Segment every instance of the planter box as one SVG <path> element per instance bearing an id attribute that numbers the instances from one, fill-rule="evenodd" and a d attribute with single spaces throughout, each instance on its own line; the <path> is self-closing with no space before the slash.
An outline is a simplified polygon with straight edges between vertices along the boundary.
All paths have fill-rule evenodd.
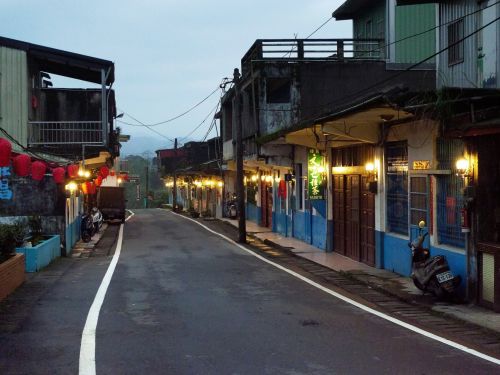
<path id="1" fill-rule="evenodd" d="M 50 263 L 56 258 L 60 256 L 60 236 L 58 235 L 50 236 L 50 237 L 36 246 L 32 247 L 24 247 L 16 248 L 16 252 L 20 253 L 25 255 L 26 272 L 36 272 L 40 270 L 46 266 Z"/>
<path id="2" fill-rule="evenodd" d="M 24 282 L 25 278 L 25 260 L 23 254 L 16 254 L 6 261 L 0 264 L 0 301 L 6 297 Z"/>

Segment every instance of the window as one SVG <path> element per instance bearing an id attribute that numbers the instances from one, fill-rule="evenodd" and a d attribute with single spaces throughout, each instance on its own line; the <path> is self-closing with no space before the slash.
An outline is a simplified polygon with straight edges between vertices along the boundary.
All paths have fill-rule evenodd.
<path id="1" fill-rule="evenodd" d="M 448 26 L 448 47 L 449 45 L 448 54 L 448 64 L 452 65 L 463 62 L 464 58 L 464 40 L 463 42 L 464 34 L 464 23 L 463 18 L 453 23 Z"/>
<path id="2" fill-rule="evenodd" d="M 408 235 L 408 159 L 407 146 L 406 142 L 389 143 L 386 147 L 386 160 L 387 182 L 387 223 L 388 231 L 405 235 Z"/>
<path id="3" fill-rule="evenodd" d="M 266 93 L 267 99 L 267 103 L 273 103 L 277 104 L 282 103 L 289 103 L 291 100 L 291 80 L 288 78 L 268 78 L 266 81 L 266 86 L 267 90 Z"/>
<path id="4" fill-rule="evenodd" d="M 428 192 L 427 185 L 427 177 L 412 177 L 410 185 L 410 224 L 413 226 L 418 226 L 419 222 L 423 220 L 427 223 Z"/>
<path id="5" fill-rule="evenodd" d="M 437 177 L 437 231 L 439 243 L 460 247 L 464 247 L 464 235 L 461 231 L 460 215 L 460 211 L 463 206 L 463 197 L 462 190 L 464 186 L 463 180 L 460 176 L 452 175 L 445 175 Z M 453 169 L 454 161 L 463 155 L 464 147 L 463 141 L 459 140 L 439 139 L 437 142 L 437 156 L 440 169 Z"/>

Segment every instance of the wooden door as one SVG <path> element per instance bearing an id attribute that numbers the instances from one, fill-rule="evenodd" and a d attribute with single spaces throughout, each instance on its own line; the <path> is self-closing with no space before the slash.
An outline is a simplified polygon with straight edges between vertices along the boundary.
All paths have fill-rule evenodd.
<path id="1" fill-rule="evenodd" d="M 345 175 L 333 175 L 334 188 L 333 205 L 334 235 L 334 251 L 346 256 L 345 241 Z"/>
<path id="2" fill-rule="evenodd" d="M 346 255 L 352 259 L 360 261 L 360 175 L 346 175 L 345 202 L 345 218 L 346 216 L 345 225 L 345 239 Z"/>
<path id="3" fill-rule="evenodd" d="M 273 191 L 272 186 L 266 186 L 267 196 L 267 226 L 268 228 L 272 228 L 272 219 L 273 199 Z"/>
<path id="4" fill-rule="evenodd" d="M 361 261 L 371 266 L 375 266 L 375 195 L 368 190 L 368 180 L 366 176 L 362 176 L 361 195 L 361 220 L 360 227 L 361 231 L 360 246 L 360 255 Z"/>

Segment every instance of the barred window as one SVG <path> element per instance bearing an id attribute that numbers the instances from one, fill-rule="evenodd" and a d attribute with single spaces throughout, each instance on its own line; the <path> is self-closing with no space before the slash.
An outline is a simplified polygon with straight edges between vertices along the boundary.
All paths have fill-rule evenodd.
<path id="1" fill-rule="evenodd" d="M 387 191 L 387 228 L 391 232 L 408 235 L 408 155 L 406 142 L 395 142 L 387 145 L 386 150 Z"/>
<path id="2" fill-rule="evenodd" d="M 464 58 L 464 40 L 463 42 L 464 34 L 464 23 L 463 18 L 457 21 L 452 23 L 448 26 L 448 47 L 449 45 L 448 54 L 448 64 L 452 65 L 463 62 Z"/>
<path id="3" fill-rule="evenodd" d="M 437 177 L 437 225 L 438 243 L 443 244 L 460 247 L 464 247 L 464 235 L 461 231 L 460 215 L 460 211 L 463 206 L 463 195 L 462 190 L 464 186 L 463 178 L 452 173 L 451 175 L 445 175 Z M 438 139 L 437 144 L 437 157 L 440 169 L 452 169 L 456 160 L 463 155 L 464 149 L 464 144 L 462 140 Z"/>

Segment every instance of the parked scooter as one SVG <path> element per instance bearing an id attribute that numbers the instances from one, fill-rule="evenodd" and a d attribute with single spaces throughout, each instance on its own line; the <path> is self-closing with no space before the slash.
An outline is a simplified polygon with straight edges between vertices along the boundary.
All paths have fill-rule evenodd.
<path id="1" fill-rule="evenodd" d="M 236 195 L 233 194 L 232 197 L 227 199 L 225 203 L 225 216 L 229 218 L 234 219 L 237 217 L 237 204 Z"/>
<path id="2" fill-rule="evenodd" d="M 425 226 L 425 221 L 419 222 L 419 235 L 417 239 L 408 245 L 412 252 L 412 274 L 411 276 L 416 287 L 425 292 L 431 292 L 439 299 L 443 299 L 454 296 L 455 290 L 460 283 L 461 279 L 459 275 L 454 276 L 445 257 L 440 255 L 431 257 L 429 249 L 423 249 L 424 238 L 429 234 L 421 232 Z"/>
<path id="3" fill-rule="evenodd" d="M 92 215 L 85 213 L 83 213 L 81 219 L 81 239 L 85 242 L 89 242 L 94 234 L 95 233 L 95 229 L 93 221 Z"/>
<path id="4" fill-rule="evenodd" d="M 98 233 L 100 230 L 102 226 L 103 222 L 103 217 L 100 211 L 97 207 L 93 207 L 91 213 L 93 223 L 94 227 L 94 233 Z"/>

